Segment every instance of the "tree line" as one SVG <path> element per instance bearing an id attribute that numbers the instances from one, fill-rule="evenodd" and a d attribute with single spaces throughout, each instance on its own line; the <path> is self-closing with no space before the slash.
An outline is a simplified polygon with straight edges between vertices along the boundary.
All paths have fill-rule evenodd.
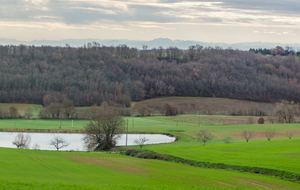
<path id="1" fill-rule="evenodd" d="M 280 46 L 275 46 L 277 47 L 271 49 L 263 48 L 265 49 L 261 48 L 255 49 L 254 48 L 250 48 L 249 51 L 252 51 L 256 53 L 260 53 L 264 55 L 273 55 L 273 56 L 277 55 L 286 56 L 291 55 L 300 56 L 300 51 L 296 51 L 291 47 L 287 46 L 284 48 Z"/>
<path id="2" fill-rule="evenodd" d="M 0 102 L 7 103 L 30 103 L 41 104 L 45 107 L 63 104 L 64 99 L 68 98 L 77 106 L 101 105 L 102 102 L 107 102 L 111 105 L 121 105 L 125 107 L 131 107 L 129 102 L 164 96 L 181 96 L 222 97 L 246 100 L 269 102 L 283 100 L 292 101 L 298 104 L 300 89 L 299 85 L 300 73 L 300 61 L 298 57 L 292 54 L 285 56 L 278 54 L 271 56 L 256 53 L 252 51 L 242 51 L 238 50 L 207 47 L 203 47 L 199 45 L 191 46 L 185 51 L 176 47 L 150 49 L 146 46 L 141 50 L 123 45 L 107 47 L 94 42 L 78 48 L 68 46 L 62 47 L 13 45 L 5 46 L 0 46 Z"/>

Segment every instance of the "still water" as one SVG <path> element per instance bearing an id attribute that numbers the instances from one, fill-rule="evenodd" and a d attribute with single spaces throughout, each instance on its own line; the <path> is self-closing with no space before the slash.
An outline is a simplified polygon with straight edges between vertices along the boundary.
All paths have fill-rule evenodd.
<path id="1" fill-rule="evenodd" d="M 54 136 L 60 136 L 66 141 L 69 143 L 69 146 L 61 149 L 62 150 L 84 151 L 86 150 L 83 145 L 83 141 L 82 139 L 84 135 L 82 134 L 78 134 L 56 133 L 22 133 L 24 136 L 29 135 L 31 138 L 30 148 L 32 148 L 35 144 L 39 145 L 39 149 L 44 150 L 56 150 L 54 146 L 50 145 L 49 146 L 49 142 L 53 139 Z M 129 134 L 128 137 L 127 144 L 130 145 L 135 145 L 134 140 L 139 138 L 140 137 L 145 137 L 149 139 L 149 140 L 145 142 L 145 144 L 149 144 L 168 143 L 173 142 L 175 141 L 175 137 L 170 137 L 165 135 L 157 134 Z M 20 133 L 10 132 L 0 132 L 0 147 L 3 147 L 16 148 L 12 143 L 15 139 L 15 137 Z M 117 146 L 122 146 L 126 144 L 126 136 L 124 133 L 117 141 Z"/>

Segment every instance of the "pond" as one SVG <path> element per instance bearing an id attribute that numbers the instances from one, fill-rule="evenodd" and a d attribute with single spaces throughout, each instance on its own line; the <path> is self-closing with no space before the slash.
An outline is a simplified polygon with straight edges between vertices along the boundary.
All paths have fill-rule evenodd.
<path id="1" fill-rule="evenodd" d="M 85 151 L 87 151 L 86 150 L 83 145 L 83 141 L 82 139 L 84 135 L 82 134 L 55 133 L 54 133 L 22 133 L 24 136 L 29 135 L 31 138 L 30 148 L 31 148 L 36 144 L 38 145 L 40 150 L 56 150 L 54 146 L 50 145 L 49 146 L 49 142 L 55 137 L 53 136 L 59 136 L 61 137 L 69 143 L 69 146 L 61 149 L 62 150 Z M 149 140 L 144 143 L 146 144 L 151 144 L 168 143 L 173 142 L 175 141 L 175 137 L 171 137 L 166 135 L 158 134 L 128 134 L 127 146 L 128 145 L 135 145 L 134 140 L 139 138 L 140 137 L 145 137 L 149 139 Z M 0 132 L 0 147 L 2 147 L 17 148 L 12 143 L 15 139 L 15 137 L 20 133 L 14 132 Z M 124 133 L 117 141 L 117 146 L 125 146 L 126 144 L 126 136 Z"/>

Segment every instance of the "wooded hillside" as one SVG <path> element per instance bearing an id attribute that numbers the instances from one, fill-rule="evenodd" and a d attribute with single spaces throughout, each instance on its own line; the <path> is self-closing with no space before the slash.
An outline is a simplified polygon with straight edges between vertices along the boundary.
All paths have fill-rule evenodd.
<path id="1" fill-rule="evenodd" d="M 131 100 L 137 101 L 160 96 L 189 96 L 222 97 L 258 101 L 274 101 L 285 100 L 299 102 L 300 98 L 300 88 L 299 84 L 300 74 L 300 61 L 298 57 L 292 56 L 268 55 L 256 54 L 252 51 L 243 51 L 228 49 L 224 50 L 219 48 L 204 48 L 200 46 L 192 46 L 187 50 L 181 50 L 175 47 L 148 50 L 146 46 L 140 51 L 134 48 L 130 48 L 125 45 L 114 47 L 106 47 L 96 43 L 92 43 L 80 48 L 67 47 L 56 47 L 44 46 L 40 47 L 28 46 L 0 46 L 0 102 L 7 103 L 13 102 L 32 103 L 47 105 L 53 102 L 62 103 L 64 96 L 73 100 L 76 106 L 86 106 L 96 104 L 100 105 L 102 101 L 113 102 L 124 105 L 129 106 Z"/>

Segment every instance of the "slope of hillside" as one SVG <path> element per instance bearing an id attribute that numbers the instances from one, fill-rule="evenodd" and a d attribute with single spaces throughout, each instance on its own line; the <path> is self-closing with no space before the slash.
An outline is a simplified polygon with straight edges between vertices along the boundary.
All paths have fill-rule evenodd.
<path id="1" fill-rule="evenodd" d="M 172 47 L 166 49 L 144 50 L 139 50 L 122 45 L 115 47 L 108 47 L 95 43 L 91 43 L 86 46 L 78 48 L 66 47 L 56 47 L 44 46 L 40 47 L 28 46 L 0 46 L 0 102 L 13 103 L 33 103 L 47 105 L 51 103 L 61 103 L 66 96 L 73 101 L 76 106 L 89 106 L 95 104 L 100 105 L 103 101 L 120 104 L 128 107 L 131 100 L 136 101 L 157 97 L 170 96 L 218 97 L 267 102 L 285 100 L 299 102 L 300 87 L 299 82 L 300 60 L 293 56 L 266 56 L 252 52 L 229 49 L 225 50 L 218 48 L 205 48 L 201 46 L 191 46 L 187 51 Z"/>

